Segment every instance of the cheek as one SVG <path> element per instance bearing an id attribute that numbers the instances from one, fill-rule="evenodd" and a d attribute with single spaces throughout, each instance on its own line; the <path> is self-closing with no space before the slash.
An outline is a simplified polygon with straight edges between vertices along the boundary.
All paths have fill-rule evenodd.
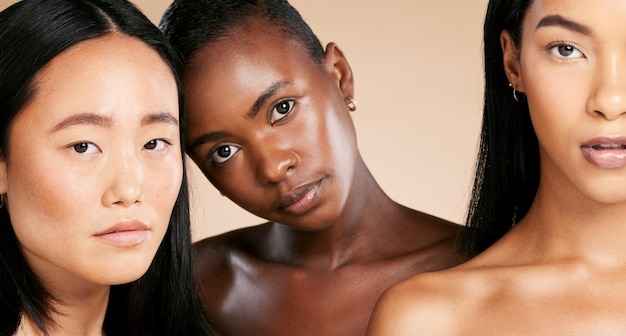
<path id="1" fill-rule="evenodd" d="M 158 165 L 149 164 L 143 185 L 144 202 L 152 207 L 161 217 L 166 218 L 168 222 L 171 211 L 180 191 L 182 180 L 182 169 L 181 158 L 173 157 L 165 162 L 161 161 Z"/>
<path id="2" fill-rule="evenodd" d="M 74 223 L 88 223 L 96 201 L 92 195 L 93 187 L 84 183 L 67 183 L 72 180 L 71 176 L 54 174 L 49 172 L 44 173 L 25 170 L 8 175 L 11 183 L 7 193 L 7 207 L 14 230 L 22 246 L 29 250 L 36 250 L 46 246 L 51 242 L 71 242 L 76 240 L 88 230 L 84 225 L 76 227 Z M 73 244 L 67 244 L 65 248 L 69 253 Z"/>
<path id="3" fill-rule="evenodd" d="M 98 178 L 64 165 L 61 160 L 49 161 L 43 156 L 32 155 L 33 160 L 14 159 L 10 161 L 7 173 L 7 205 L 13 218 L 39 218 L 44 221 L 48 220 L 65 219 L 75 216 L 80 210 L 89 211 L 99 201 L 98 188 Z"/>
<path id="4" fill-rule="evenodd" d="M 569 74 L 564 74 L 554 70 L 542 69 L 538 66 L 535 72 L 523 75 L 526 88 L 527 101 L 533 126 L 540 143 L 545 145 L 549 140 L 552 144 L 572 139 L 570 135 L 581 122 L 586 112 L 586 91 L 582 79 L 574 77 Z"/>

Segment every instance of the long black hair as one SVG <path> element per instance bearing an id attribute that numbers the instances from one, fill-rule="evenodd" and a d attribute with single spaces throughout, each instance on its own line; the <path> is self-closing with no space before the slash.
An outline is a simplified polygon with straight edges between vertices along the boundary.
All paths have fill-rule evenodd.
<path id="1" fill-rule="evenodd" d="M 232 29 L 245 26 L 250 19 L 260 19 L 279 28 L 288 37 L 300 43 L 305 49 L 315 64 L 319 65 L 323 64 L 324 50 L 318 38 L 296 9 L 285 0 L 174 0 L 165 12 L 159 26 L 166 36 L 181 53 L 187 62 L 191 60 L 197 52 L 208 44 L 212 43 L 222 38 L 227 38 Z"/>
<path id="2" fill-rule="evenodd" d="M 522 23 L 527 10 L 533 0 L 489 0 L 484 26 L 484 62 L 485 82 L 484 107 L 481 134 L 474 183 L 465 227 L 460 244 L 463 251 L 470 256 L 475 256 L 491 245 L 513 227 L 519 220 L 525 216 L 534 199 L 539 183 L 539 152 L 537 139 L 531 122 L 527 103 L 523 100 L 515 101 L 504 70 L 503 57 L 499 36 L 504 29 L 509 31 L 518 50 L 521 48 L 522 30 Z"/>
<path id="3" fill-rule="evenodd" d="M 181 142 L 184 150 L 182 100 L 182 88 L 177 71 L 182 61 L 178 54 L 161 33 L 136 7 L 126 0 L 24 0 L 9 7 L 0 13 L 0 160 L 6 160 L 8 135 L 13 120 L 31 99 L 35 89 L 34 77 L 48 62 L 68 48 L 86 40 L 116 32 L 137 38 L 156 51 L 169 66 L 177 80 L 179 95 Z M 183 169 L 182 183 L 165 236 L 150 267 L 140 279 L 128 284 L 112 286 L 104 326 L 107 335 L 210 335 L 211 331 L 202 314 L 192 274 L 191 241 L 187 179 Z M 28 265 L 21 251 L 5 206 L 0 211 L 0 335 L 13 335 L 18 328 L 22 314 L 28 314 L 44 333 L 53 323 L 55 297 L 39 280 Z"/>

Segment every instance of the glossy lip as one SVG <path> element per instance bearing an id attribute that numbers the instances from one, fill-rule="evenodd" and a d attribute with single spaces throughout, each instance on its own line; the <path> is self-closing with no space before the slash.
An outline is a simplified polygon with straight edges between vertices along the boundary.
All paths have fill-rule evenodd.
<path id="1" fill-rule="evenodd" d="M 626 137 L 622 136 L 618 137 L 597 137 L 582 144 L 580 148 L 585 159 L 592 164 L 600 168 L 621 168 L 626 166 Z"/>
<path id="2" fill-rule="evenodd" d="M 99 233 L 96 233 L 94 236 L 104 242 L 104 243 L 118 247 L 132 247 L 141 244 L 146 238 L 150 229 L 147 225 L 140 221 L 136 220 L 130 221 L 122 221 L 115 225 Z"/>
<path id="3" fill-rule="evenodd" d="M 282 197 L 278 205 L 278 209 L 287 212 L 298 215 L 306 212 L 312 208 L 317 204 L 321 190 L 322 184 L 324 179 L 323 178 L 317 181 L 303 185 L 298 187 L 288 194 Z"/>

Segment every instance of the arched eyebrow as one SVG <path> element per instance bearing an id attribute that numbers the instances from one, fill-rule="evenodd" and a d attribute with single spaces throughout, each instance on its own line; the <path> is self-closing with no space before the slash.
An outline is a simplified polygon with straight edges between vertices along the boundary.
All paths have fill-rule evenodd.
<path id="1" fill-rule="evenodd" d="M 561 27 L 581 34 L 589 36 L 593 35 L 592 29 L 589 27 L 579 23 L 575 22 L 564 17 L 560 15 L 550 15 L 541 19 L 537 25 L 536 30 L 543 27 L 556 26 Z"/>
<path id="2" fill-rule="evenodd" d="M 291 82 L 287 80 L 282 80 L 273 83 L 261 93 L 252 106 L 246 114 L 247 118 L 251 119 L 255 118 L 259 111 L 261 107 L 266 101 L 274 95 L 282 88 Z"/>
<path id="3" fill-rule="evenodd" d="M 105 127 L 110 127 L 113 123 L 110 117 L 101 115 L 94 113 L 80 113 L 69 116 L 58 123 L 52 128 L 51 132 L 57 132 L 59 131 L 75 125 L 93 125 Z"/>

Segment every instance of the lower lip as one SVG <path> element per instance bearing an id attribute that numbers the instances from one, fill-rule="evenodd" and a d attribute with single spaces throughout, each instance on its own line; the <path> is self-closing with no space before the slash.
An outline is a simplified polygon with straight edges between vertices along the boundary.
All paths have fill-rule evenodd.
<path id="1" fill-rule="evenodd" d="M 147 230 L 133 230 L 129 231 L 122 231 L 109 233 L 95 236 L 107 244 L 118 247 L 132 247 L 141 244 L 147 237 Z"/>
<path id="2" fill-rule="evenodd" d="M 316 205 L 318 201 L 321 189 L 321 183 L 318 183 L 315 187 L 310 190 L 305 194 L 300 199 L 288 206 L 283 209 L 288 212 L 293 214 L 298 215 L 302 214 L 308 211 Z"/>
<path id="3" fill-rule="evenodd" d="M 591 147 L 582 147 L 582 152 L 585 159 L 592 164 L 598 167 L 603 168 L 621 168 L 626 166 L 626 149 L 608 149 L 598 150 Z"/>

